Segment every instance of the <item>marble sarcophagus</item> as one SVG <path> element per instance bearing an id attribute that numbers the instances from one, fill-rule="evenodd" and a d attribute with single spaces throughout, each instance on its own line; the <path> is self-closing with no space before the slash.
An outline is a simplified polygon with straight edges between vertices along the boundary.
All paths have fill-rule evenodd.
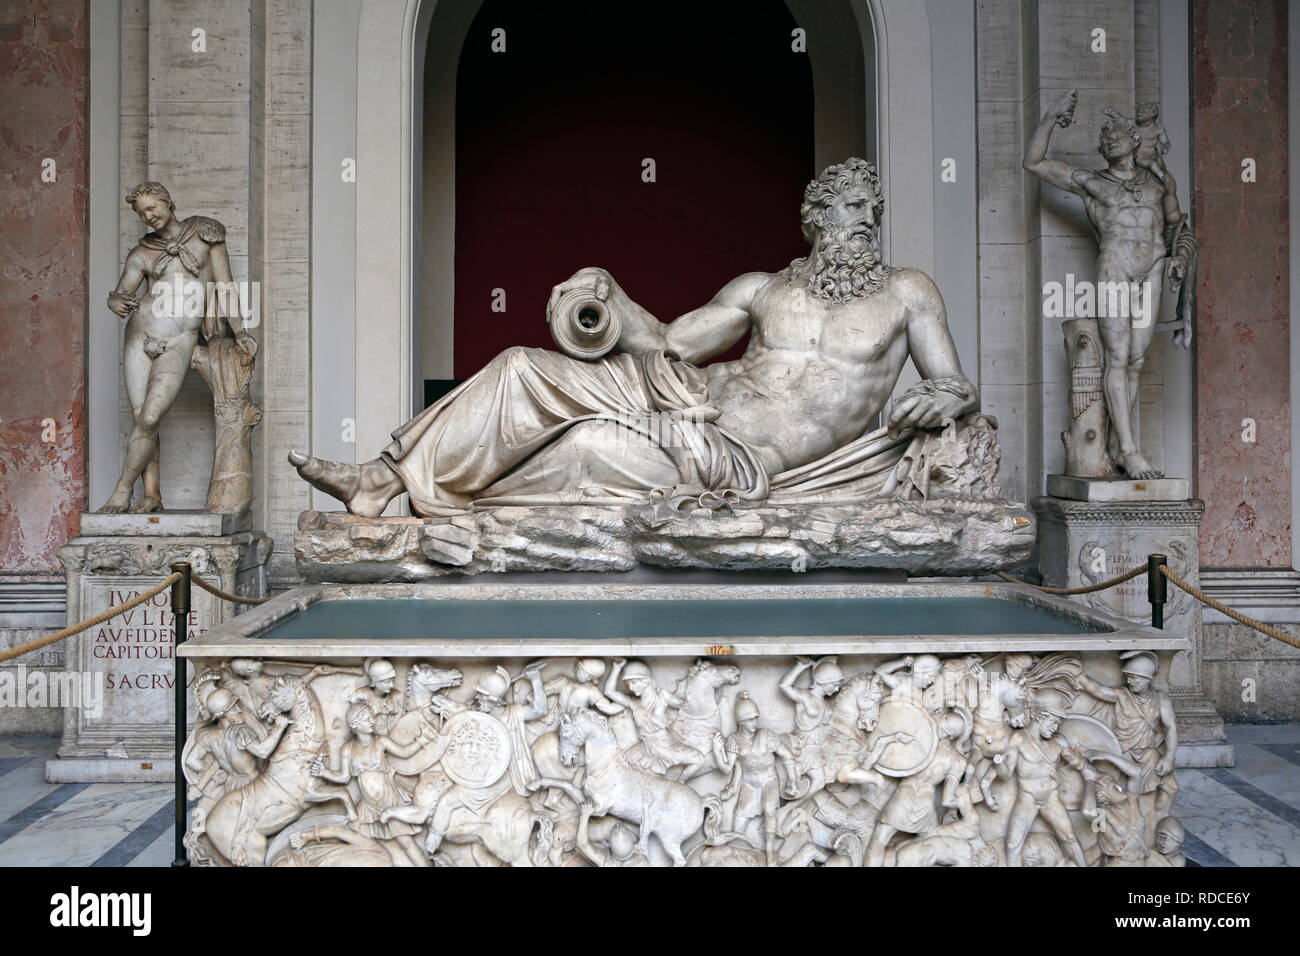
<path id="1" fill-rule="evenodd" d="M 192 802 L 187 843 L 192 862 L 257 866 L 602 865 L 1181 865 L 1181 828 L 1172 814 L 1176 733 L 1165 682 L 1170 659 L 1187 641 L 1012 584 L 513 584 L 493 583 L 298 587 L 180 647 L 192 665 L 193 727 L 182 757 Z"/>

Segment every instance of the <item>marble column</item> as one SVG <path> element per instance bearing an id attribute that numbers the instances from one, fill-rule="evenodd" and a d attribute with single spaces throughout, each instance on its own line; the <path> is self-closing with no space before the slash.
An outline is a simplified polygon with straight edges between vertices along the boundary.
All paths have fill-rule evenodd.
<path id="1" fill-rule="evenodd" d="M 1289 386 L 1290 373 L 1287 49 L 1287 5 L 1285 0 L 1196 1 L 1193 10 L 1194 75 L 1193 79 L 1194 199 L 1192 208 L 1201 254 L 1198 289 L 1196 399 L 1197 495 L 1207 503 L 1200 531 L 1203 568 L 1291 568 L 1291 466 Z"/>

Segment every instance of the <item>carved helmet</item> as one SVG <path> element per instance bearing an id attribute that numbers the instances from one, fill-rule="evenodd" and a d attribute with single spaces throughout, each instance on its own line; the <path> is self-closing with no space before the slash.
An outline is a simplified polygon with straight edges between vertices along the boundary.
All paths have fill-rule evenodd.
<path id="1" fill-rule="evenodd" d="M 1059 718 L 1063 718 L 1068 715 L 1071 702 L 1070 698 L 1064 693 L 1053 688 L 1046 687 L 1035 690 L 1030 699 L 1030 704 L 1032 709 L 1037 712 L 1050 714 Z"/>
<path id="2" fill-rule="evenodd" d="M 372 685 L 386 679 L 395 679 L 397 675 L 396 669 L 389 660 L 382 658 L 371 658 L 366 660 L 364 667 L 367 677 Z"/>
<path id="3" fill-rule="evenodd" d="M 209 693 L 204 702 L 206 707 L 214 717 L 222 716 L 231 710 L 238 702 L 234 694 L 225 688 L 217 688 Z"/>
<path id="4" fill-rule="evenodd" d="M 498 702 L 502 701 L 511 683 L 508 672 L 502 667 L 498 666 L 495 670 L 484 675 L 477 681 L 474 687 L 475 692 Z"/>
<path id="5" fill-rule="evenodd" d="M 812 678 L 814 683 L 823 683 L 842 682 L 845 677 L 835 657 L 826 657 L 817 662 L 812 671 Z"/>
<path id="6" fill-rule="evenodd" d="M 606 670 L 606 662 L 600 658 L 582 658 L 577 661 L 575 668 L 578 679 L 595 680 L 603 676 Z"/>
<path id="7" fill-rule="evenodd" d="M 759 715 L 759 710 L 756 704 L 751 697 L 748 692 L 741 691 L 737 696 L 735 704 L 735 718 L 737 722 L 749 719 L 756 719 Z"/>
<path id="8" fill-rule="evenodd" d="M 638 661 L 631 661 L 625 667 L 621 676 L 624 681 L 629 681 L 633 679 L 641 679 L 649 681 L 652 677 L 648 667 L 644 662 Z"/>
<path id="9" fill-rule="evenodd" d="M 1143 677 L 1149 679 L 1153 678 L 1158 669 L 1158 660 L 1155 655 L 1147 651 L 1126 652 L 1120 656 L 1125 662 L 1122 668 L 1123 673 Z"/>

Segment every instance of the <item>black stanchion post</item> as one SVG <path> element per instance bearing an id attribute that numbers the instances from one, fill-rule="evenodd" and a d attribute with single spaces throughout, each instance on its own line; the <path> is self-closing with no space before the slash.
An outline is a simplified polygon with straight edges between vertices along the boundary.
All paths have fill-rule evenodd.
<path id="1" fill-rule="evenodd" d="M 183 576 L 173 583 L 171 590 L 171 609 L 173 614 L 175 679 L 174 686 L 175 764 L 175 854 L 172 867 L 189 867 L 189 862 L 184 843 L 187 820 L 187 788 L 182 765 L 182 754 L 187 734 L 187 695 L 186 664 L 179 651 L 186 638 L 189 614 L 191 610 L 191 564 L 183 562 L 171 564 L 171 570 Z"/>
<path id="2" fill-rule="evenodd" d="M 1161 566 L 1167 565 L 1168 559 L 1166 555 L 1157 553 L 1148 555 L 1147 581 L 1148 585 L 1148 599 L 1151 606 L 1151 623 L 1153 627 L 1163 629 L 1164 613 L 1164 606 L 1167 601 L 1167 580 L 1160 570 Z"/>

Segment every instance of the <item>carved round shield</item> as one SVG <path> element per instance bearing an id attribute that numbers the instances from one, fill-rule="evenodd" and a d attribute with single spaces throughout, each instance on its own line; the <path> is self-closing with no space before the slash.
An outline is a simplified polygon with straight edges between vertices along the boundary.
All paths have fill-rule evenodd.
<path id="1" fill-rule="evenodd" d="M 501 721 L 487 714 L 474 711 L 467 711 L 455 715 L 447 721 L 446 732 L 452 738 L 441 761 L 441 767 L 450 779 L 461 786 L 471 789 L 481 789 L 496 783 L 507 770 L 511 754 L 511 749 L 507 729 Z"/>
<path id="2" fill-rule="evenodd" d="M 1123 748 L 1114 732 L 1107 725 L 1093 717 L 1081 714 L 1068 714 L 1061 720 L 1059 733 L 1072 746 L 1119 756 L 1123 755 Z"/>
<path id="3" fill-rule="evenodd" d="M 932 761 L 938 746 L 938 729 L 931 715 L 911 700 L 885 700 L 881 705 L 876 728 L 871 738 L 873 742 L 881 737 L 900 732 L 908 734 L 912 739 L 907 743 L 894 741 L 886 745 L 874 768 L 883 774 L 895 777 L 906 777 L 922 771 Z"/>

